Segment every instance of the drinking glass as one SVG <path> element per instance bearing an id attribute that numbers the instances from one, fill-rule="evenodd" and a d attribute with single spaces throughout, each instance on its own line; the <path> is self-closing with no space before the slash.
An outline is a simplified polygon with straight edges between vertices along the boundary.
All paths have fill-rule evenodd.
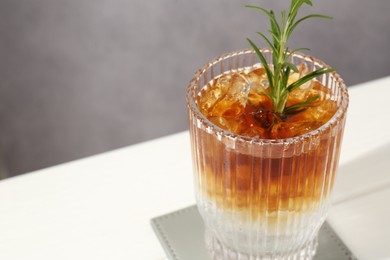
<path id="1" fill-rule="evenodd" d="M 200 111 L 198 107 L 200 96 L 205 87 L 210 87 L 213 80 L 226 73 L 243 70 L 259 65 L 255 53 L 251 50 L 244 50 L 221 56 L 208 63 L 198 71 L 190 82 L 186 95 L 188 109 L 196 199 L 198 208 L 206 227 L 205 236 L 206 245 L 213 259 L 313 259 L 317 246 L 317 234 L 327 215 L 330 205 L 332 192 L 338 164 L 348 101 L 347 88 L 337 73 L 329 73 L 315 78 L 329 90 L 328 98 L 337 103 L 337 111 L 329 121 L 314 131 L 301 135 L 283 139 L 266 139 L 238 135 L 220 128 L 209 121 Z M 328 66 L 321 61 L 303 54 L 295 53 L 290 60 L 294 65 L 305 63 L 310 71 Z M 272 59 L 270 49 L 260 49 L 269 64 Z"/>

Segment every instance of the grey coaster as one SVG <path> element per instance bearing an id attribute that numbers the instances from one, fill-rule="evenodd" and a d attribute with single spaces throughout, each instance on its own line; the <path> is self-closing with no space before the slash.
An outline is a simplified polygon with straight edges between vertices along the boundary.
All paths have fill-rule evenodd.
<path id="1" fill-rule="evenodd" d="M 192 206 L 161 216 L 157 217 L 151 220 L 151 224 L 159 239 L 167 255 L 170 260 L 212 260 L 209 256 L 204 241 L 204 225 L 196 206 Z M 344 244 L 333 230 L 328 223 L 325 222 L 319 233 L 318 239 L 319 245 L 314 260 L 333 260 L 356 259 L 348 248 Z"/>

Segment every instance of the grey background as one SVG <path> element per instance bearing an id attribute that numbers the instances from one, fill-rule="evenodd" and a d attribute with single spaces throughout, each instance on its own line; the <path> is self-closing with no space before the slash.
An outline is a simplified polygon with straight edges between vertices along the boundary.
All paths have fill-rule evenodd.
<path id="1" fill-rule="evenodd" d="M 264 45 L 254 32 L 268 28 L 267 18 L 256 11 L 244 8 L 245 4 L 263 4 L 268 8 L 277 8 L 285 1 L 199 0 L 186 1 L 168 0 L 0 0 L 0 153 L 10 176 L 19 174 L 132 144 L 187 129 L 186 107 L 184 95 L 187 84 L 196 70 L 209 60 L 223 53 L 249 47 L 244 38 L 249 37 Z M 290 42 L 289 47 L 310 47 L 312 55 L 337 68 L 348 86 L 388 75 L 390 28 L 390 0 L 365 1 L 361 0 L 314 1 L 314 8 L 305 8 L 302 13 L 315 12 L 333 16 L 335 20 L 315 20 L 302 24 Z"/>

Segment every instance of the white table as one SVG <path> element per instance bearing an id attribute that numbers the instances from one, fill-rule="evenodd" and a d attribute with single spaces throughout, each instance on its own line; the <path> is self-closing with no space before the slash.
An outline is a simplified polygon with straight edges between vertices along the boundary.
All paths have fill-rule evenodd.
<path id="1" fill-rule="evenodd" d="M 0 259 L 8 260 L 21 259 L 38 259 L 42 260 L 79 259 L 158 260 L 165 259 L 165 254 L 148 221 L 153 217 L 170 212 L 195 203 L 193 194 L 192 171 L 188 131 L 76 161 L 41 170 L 17 177 L 0 181 Z M 335 230 L 356 255 L 361 259 L 390 259 L 390 98 L 390 76 L 350 88 L 350 105 L 341 158 L 341 165 L 334 199 L 335 203 L 328 220 Z"/>

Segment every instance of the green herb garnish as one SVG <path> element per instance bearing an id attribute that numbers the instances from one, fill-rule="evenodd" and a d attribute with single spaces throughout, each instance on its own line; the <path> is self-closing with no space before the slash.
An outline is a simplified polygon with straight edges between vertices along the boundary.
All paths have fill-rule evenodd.
<path id="1" fill-rule="evenodd" d="M 335 69 L 321 68 L 310 73 L 288 85 L 288 79 L 291 71 L 298 72 L 298 68 L 293 64 L 288 61 L 292 54 L 300 50 L 309 50 L 306 48 L 299 48 L 291 51 L 286 48 L 287 41 L 296 27 L 303 21 L 312 18 L 319 18 L 332 19 L 331 17 L 318 14 L 313 14 L 305 16 L 296 20 L 298 11 L 303 4 L 313 5 L 310 0 L 292 0 L 288 15 L 285 10 L 281 11 L 280 24 L 277 19 L 273 10 L 269 11 L 263 8 L 256 6 L 246 6 L 260 11 L 264 13 L 269 17 L 271 28 L 269 32 L 272 38 L 272 42 L 267 36 L 260 32 L 258 33 L 270 47 L 272 51 L 272 62 L 273 68 L 271 69 L 262 53 L 260 52 L 258 47 L 247 37 L 247 40 L 256 53 L 266 72 L 269 83 L 270 92 L 264 92 L 272 101 L 274 113 L 281 115 L 290 114 L 295 114 L 306 109 L 318 96 L 313 97 L 303 102 L 295 104 L 287 108 L 286 105 L 289 93 L 298 87 L 320 75 L 335 71 Z"/>

